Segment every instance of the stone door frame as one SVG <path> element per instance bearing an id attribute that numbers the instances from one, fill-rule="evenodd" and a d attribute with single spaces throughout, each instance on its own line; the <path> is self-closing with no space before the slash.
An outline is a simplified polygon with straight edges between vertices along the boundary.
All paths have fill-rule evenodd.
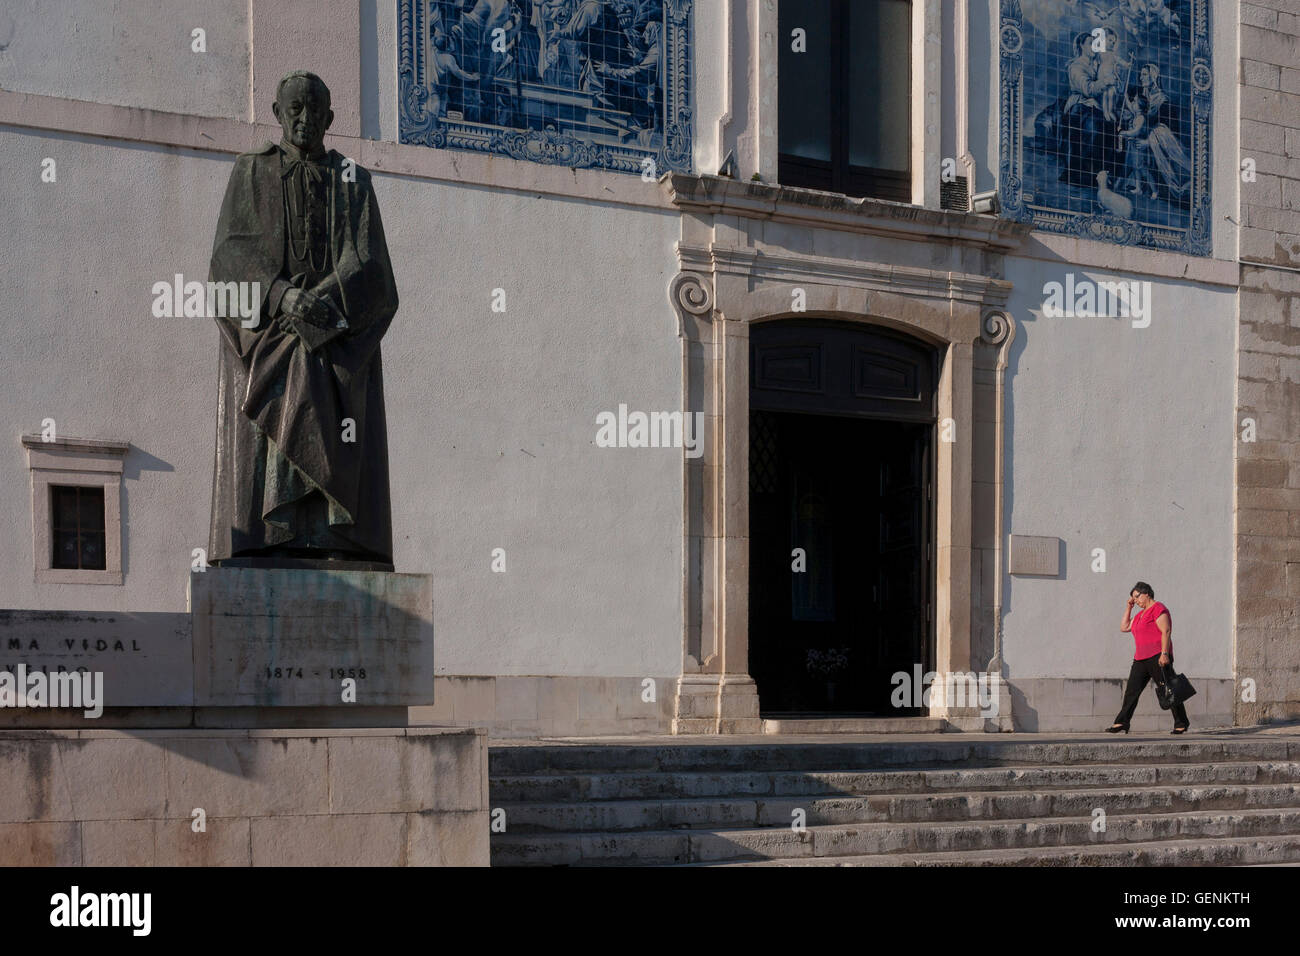
<path id="1" fill-rule="evenodd" d="M 712 206 L 712 216 L 686 215 L 677 251 L 681 270 L 668 287 L 682 342 L 683 409 L 704 415 L 703 456 L 684 459 L 683 671 L 677 691 L 674 733 L 761 733 L 756 685 L 748 673 L 749 451 L 750 328 L 754 323 L 791 318 L 828 318 L 894 329 L 938 349 L 937 401 L 940 430 L 950 418 L 956 440 L 935 442 L 935 672 L 984 672 L 990 657 L 972 661 L 972 650 L 991 645 L 979 628 L 992 629 L 993 659 L 1000 677 L 1001 514 L 1003 390 L 1002 375 L 1015 324 L 1004 308 L 1011 284 L 988 276 L 792 252 L 760 254 L 751 241 L 755 231 L 734 216 L 722 215 L 730 193 L 770 191 L 773 203 L 760 218 L 769 219 L 790 191 L 777 187 L 730 183 L 711 177 L 671 177 L 678 206 Z M 1000 253 L 1017 244 L 1015 223 L 992 229 L 982 243 Z M 979 221 L 978 217 L 866 202 L 866 206 L 885 206 L 892 219 L 901 207 L 915 217 Z M 953 235 L 919 238 L 911 227 L 899 239 L 953 244 Z M 890 226 L 866 220 L 852 230 L 879 234 Z"/>

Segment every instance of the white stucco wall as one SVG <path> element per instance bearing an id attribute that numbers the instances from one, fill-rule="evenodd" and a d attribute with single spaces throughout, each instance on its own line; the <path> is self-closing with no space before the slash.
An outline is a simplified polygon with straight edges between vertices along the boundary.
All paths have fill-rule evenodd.
<path id="1" fill-rule="evenodd" d="M 672 212 L 379 173 L 375 178 L 403 304 L 384 346 L 397 568 L 434 574 L 439 674 L 676 674 L 681 659 L 681 454 L 594 448 L 595 414 L 623 403 L 649 412 L 680 405 L 680 345 L 665 294 L 681 226 Z M 0 126 L 0 207 L 14 236 L 0 280 L 0 398 L 11 447 L 0 459 L 0 534 L 17 545 L 0 549 L 0 607 L 183 611 L 190 550 L 207 543 L 217 336 L 209 320 L 153 319 L 150 286 L 177 273 L 204 278 L 216 213 L 233 156 Z M 1005 657 L 1013 677 L 1114 675 L 1132 644 L 1116 627 L 1127 587 L 1142 577 L 1174 608 L 1180 667 L 1193 675 L 1231 674 L 1232 450 L 1235 298 L 1231 287 L 1159 280 L 1153 326 L 1138 331 L 1122 320 L 1041 318 L 1042 284 L 1105 259 L 1176 275 L 1177 257 L 1077 241 L 1067 261 L 1048 262 L 1060 243 L 1008 264 L 1018 329 L 1009 377 L 1007 532 L 1061 536 L 1068 545 L 1063 579 L 1006 578 Z M 361 47 L 354 64 L 312 44 L 321 23 L 300 24 L 308 0 L 273 0 L 284 34 L 264 30 L 249 48 L 248 0 L 174 0 L 163 18 L 151 0 L 11 0 L 0 12 L 0 88 L 233 119 L 265 118 L 266 98 L 250 113 L 255 74 L 268 86 L 285 66 L 329 71 L 341 125 L 368 138 L 397 139 L 395 0 L 362 0 L 350 25 Z M 32 574 L 30 484 L 19 437 L 49 416 L 64 435 L 131 441 L 124 484 L 125 584 L 121 587 L 35 585 Z M 771 0 L 737 2 L 731 26 L 741 64 L 725 65 L 724 2 L 695 4 L 695 159 L 709 173 L 734 145 L 746 179 L 756 166 L 760 116 L 772 130 L 776 100 L 763 101 L 752 48 L 759 22 L 776 22 Z M 983 187 L 997 150 L 997 0 L 971 0 L 985 34 L 972 39 L 971 139 Z M 1215 102 L 1215 254 L 1235 258 L 1237 112 L 1233 96 Z M 454 158 L 518 187 L 554 169 L 454 153 Z M 1217 89 L 1231 90 L 1236 68 L 1236 23 L 1215 18 Z M 208 54 L 190 54 L 188 21 L 207 30 Z M 58 184 L 40 183 L 40 160 L 58 159 Z M 1090 572 L 1091 548 L 1107 548 L 1108 573 Z M 507 573 L 489 571 L 494 547 L 507 549 Z M 491 312 L 492 289 L 506 289 L 507 313 Z M 337 15 L 347 0 L 320 0 Z"/>
<path id="2" fill-rule="evenodd" d="M 1171 610 L 1178 668 L 1193 676 L 1232 676 L 1233 480 L 1236 296 L 1233 288 L 1154 280 L 1151 326 L 1137 329 L 1125 318 L 1044 318 L 1043 285 L 1073 271 L 1077 279 L 1142 280 L 1138 273 L 1109 273 L 1062 263 L 1009 259 L 1007 277 L 1016 285 L 1009 308 L 1019 323 L 1008 370 L 1008 398 L 1006 516 L 1008 534 L 1055 536 L 1065 540 L 1065 560 L 1060 578 L 1005 577 L 1005 656 L 1011 678 L 1123 676 L 1132 653 L 1132 637 L 1118 630 L 1129 588 L 1138 580 L 1147 581 Z M 1092 549 L 1106 549 L 1106 573 L 1092 571 Z"/>
<path id="3" fill-rule="evenodd" d="M 666 294 L 680 221 L 670 213 L 380 175 L 376 185 L 402 304 L 384 344 L 396 567 L 434 574 L 438 673 L 619 675 L 676 673 L 681 655 L 681 451 L 596 448 L 596 414 L 624 403 L 637 410 L 669 410 L 680 407 L 680 344 Z M 0 353 L 6 357 L 0 390 L 10 445 L 0 460 L 0 535 L 13 545 L 0 550 L 0 607 L 183 611 L 191 548 L 206 546 L 215 412 L 217 333 L 211 319 L 153 319 L 151 285 L 176 273 L 204 280 L 219 203 L 234 157 L 0 128 L 0 166 L 31 173 L 4 177 L 0 197 L 15 242 L 0 276 Z M 130 441 L 124 485 L 125 583 L 121 586 L 37 585 L 32 574 L 30 485 L 19 434 L 37 431 L 46 417 L 55 418 L 60 435 Z M 40 184 L 40 159 L 57 158 L 58 183 Z M 506 574 L 490 571 L 492 548 L 506 549 Z M 506 290 L 506 313 L 490 309 L 496 288 Z"/>
<path id="4" fill-rule="evenodd" d="M 249 0 L 110 0 L 6 0 L 0 7 L 0 89 L 206 116 L 249 118 Z M 192 30 L 204 29 L 206 52 L 193 52 Z"/>
<path id="5" fill-rule="evenodd" d="M 1004 653 L 1012 679 L 1050 676 L 1088 678 L 1124 676 L 1132 651 L 1132 637 L 1117 630 L 1128 588 L 1139 579 L 1149 582 L 1173 612 L 1178 668 L 1193 676 L 1232 677 L 1233 566 L 1233 463 L 1236 324 L 1236 280 L 1238 179 L 1237 17 L 1221 15 L 1217 2 L 1211 9 L 1215 91 L 1211 131 L 1213 257 L 1198 259 L 1035 232 L 1026 246 L 1032 258 L 1008 259 L 1006 276 L 1015 286 L 1009 309 L 1020 323 L 1009 369 L 1006 532 L 1064 538 L 1067 557 L 1060 580 L 1004 575 Z M 994 188 L 983 172 L 998 167 L 998 126 L 984 121 L 999 114 L 999 0 L 972 0 L 971 57 L 971 144 L 981 171 L 978 189 Z M 1100 280 L 1148 279 L 1155 285 L 1152 326 L 1136 330 L 1128 319 L 1044 318 L 1043 285 L 1070 274 Z M 1091 571 L 1093 548 L 1106 549 L 1106 574 Z"/>

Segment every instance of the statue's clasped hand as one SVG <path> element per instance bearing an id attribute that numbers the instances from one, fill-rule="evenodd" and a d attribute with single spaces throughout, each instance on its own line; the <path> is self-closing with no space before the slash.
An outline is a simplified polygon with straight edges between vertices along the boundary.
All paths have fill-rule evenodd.
<path id="1" fill-rule="evenodd" d="M 285 294 L 283 308 L 288 316 L 300 319 L 323 329 L 347 330 L 348 326 L 346 319 L 328 300 L 309 291 L 293 289 Z M 286 323 L 281 322 L 279 327 L 286 328 Z"/>

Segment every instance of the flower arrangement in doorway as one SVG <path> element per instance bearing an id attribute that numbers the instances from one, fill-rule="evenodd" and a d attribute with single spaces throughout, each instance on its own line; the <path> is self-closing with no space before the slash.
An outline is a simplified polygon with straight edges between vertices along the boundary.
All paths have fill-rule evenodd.
<path id="1" fill-rule="evenodd" d="M 850 648 L 829 648 L 824 650 L 808 649 L 806 666 L 810 675 L 814 677 L 820 676 L 825 682 L 826 701 L 828 705 L 834 705 L 837 682 L 836 678 L 848 665 L 849 660 L 848 653 Z"/>
<path id="2" fill-rule="evenodd" d="M 848 648 L 830 648 L 825 650 L 811 649 L 807 650 L 807 668 L 810 674 L 822 676 L 829 680 L 848 666 Z"/>

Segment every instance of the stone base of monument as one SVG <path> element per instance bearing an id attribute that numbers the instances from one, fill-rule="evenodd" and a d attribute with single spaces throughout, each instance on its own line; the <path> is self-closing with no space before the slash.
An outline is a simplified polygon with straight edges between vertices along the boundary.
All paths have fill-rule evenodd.
<path id="1" fill-rule="evenodd" d="M 0 762 L 0 862 L 37 865 L 488 865 L 487 738 L 484 730 L 408 726 L 408 707 L 433 704 L 432 581 L 428 575 L 355 570 L 218 568 L 190 574 L 188 613 L 0 611 L 0 670 L 102 674 L 102 717 L 87 717 L 82 710 L 6 706 L 1 713 Z"/>
<path id="2" fill-rule="evenodd" d="M 0 731 L 0 862 L 6 865 L 107 866 L 299 865 L 304 866 L 488 866 L 487 741 L 485 730 L 411 727 L 364 730 L 159 730 Z"/>
<path id="3" fill-rule="evenodd" d="M 388 572 L 214 567 L 188 575 L 189 612 L 155 612 L 0 610 L 0 671 L 76 672 L 102 675 L 102 717 L 83 719 L 80 709 L 56 710 L 0 706 L 0 726 L 55 727 L 154 726 L 266 726 L 268 721 L 284 721 L 288 726 L 406 724 L 408 707 L 434 704 L 434 668 L 431 576 Z"/>
<path id="4" fill-rule="evenodd" d="M 432 576 L 384 572 L 220 567 L 189 575 L 189 604 L 193 629 L 194 703 L 196 707 L 343 707 L 352 706 L 384 707 L 428 704 L 433 702 Z"/>

